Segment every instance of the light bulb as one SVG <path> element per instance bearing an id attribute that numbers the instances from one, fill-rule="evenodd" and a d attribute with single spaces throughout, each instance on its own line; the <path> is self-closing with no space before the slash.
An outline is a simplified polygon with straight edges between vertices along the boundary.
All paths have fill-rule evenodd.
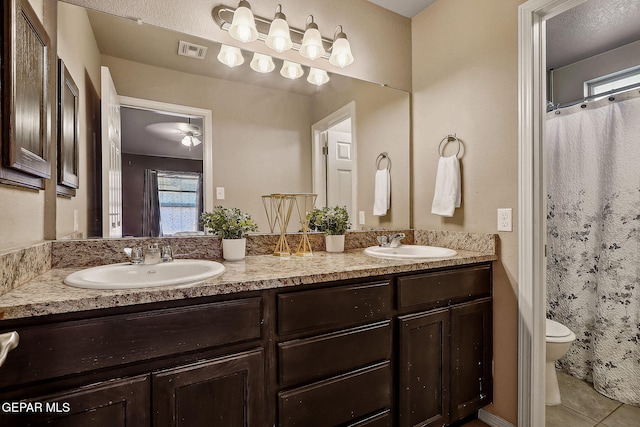
<path id="1" fill-rule="evenodd" d="M 296 79 L 302 76 L 303 72 L 301 65 L 299 64 L 284 60 L 282 70 L 281 68 L 280 74 L 284 77 L 290 79 Z"/>
<path id="2" fill-rule="evenodd" d="M 229 31 L 230 36 L 237 40 L 245 43 L 257 40 L 258 34 L 255 23 L 255 19 L 251 10 L 250 5 L 246 0 L 241 0 L 238 7 L 235 11 Z"/>
<path id="3" fill-rule="evenodd" d="M 317 26 L 313 21 L 313 17 L 311 15 L 308 19 L 308 23 L 304 34 L 302 43 L 299 51 L 302 56 L 313 60 L 319 58 L 324 55 L 325 52 L 320 33 Z"/>
<path id="4" fill-rule="evenodd" d="M 329 78 L 327 72 L 323 70 L 311 67 L 307 79 L 308 82 L 318 86 L 320 86 L 328 82 Z"/>
<path id="5" fill-rule="evenodd" d="M 253 70 L 257 72 L 263 73 L 267 73 L 272 71 L 276 68 L 272 58 L 270 56 L 258 53 L 254 53 L 254 55 L 250 65 Z"/>
<path id="6" fill-rule="evenodd" d="M 244 62 L 244 58 L 239 48 L 231 46 L 225 45 L 221 45 L 221 47 L 217 59 L 222 63 L 230 67 L 240 66 Z"/>
<path id="7" fill-rule="evenodd" d="M 293 44 L 291 40 L 289 26 L 286 21 L 286 17 L 280 10 L 281 6 L 279 4 L 276 9 L 276 13 L 274 19 L 270 25 L 269 32 L 265 40 L 266 45 L 272 49 L 280 53 L 290 49 Z"/>
<path id="8" fill-rule="evenodd" d="M 344 32 L 340 31 L 336 36 L 334 40 L 333 45 L 331 49 L 332 52 L 329 61 L 332 65 L 342 68 L 346 66 L 351 64 L 354 60 L 351 51 L 350 45 Z"/>

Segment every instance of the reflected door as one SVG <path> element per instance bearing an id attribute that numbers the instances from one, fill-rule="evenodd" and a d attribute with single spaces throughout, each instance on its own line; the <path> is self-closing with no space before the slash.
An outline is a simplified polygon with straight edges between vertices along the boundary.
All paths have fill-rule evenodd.
<path id="1" fill-rule="evenodd" d="M 327 170 L 327 206 L 346 206 L 348 212 L 352 212 L 353 180 L 353 151 L 351 133 L 347 132 L 337 131 L 331 129 L 327 131 L 327 160 L 326 164 Z"/>
<path id="2" fill-rule="evenodd" d="M 122 237 L 122 167 L 121 160 L 122 156 L 121 149 L 121 129 L 120 106 L 116 90 L 108 68 L 101 66 L 102 96 L 101 106 L 102 116 L 102 173 L 103 237 Z"/>

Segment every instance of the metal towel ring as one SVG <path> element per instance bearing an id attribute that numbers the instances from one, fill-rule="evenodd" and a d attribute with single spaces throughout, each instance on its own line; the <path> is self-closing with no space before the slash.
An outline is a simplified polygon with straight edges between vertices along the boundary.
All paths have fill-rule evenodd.
<path id="1" fill-rule="evenodd" d="M 459 139 L 457 138 L 456 134 L 450 134 L 441 140 L 438 148 L 438 152 L 440 157 L 444 157 L 443 154 L 443 145 L 444 143 L 446 147 L 446 142 L 452 141 L 456 141 L 458 144 L 458 150 L 456 154 L 457 158 L 459 154 L 461 149 L 461 143 Z"/>
<path id="2" fill-rule="evenodd" d="M 386 159 L 387 161 L 387 166 L 386 168 L 389 172 L 391 169 L 391 162 L 390 157 L 389 157 L 387 152 L 382 152 L 377 156 L 376 163 L 376 169 L 380 171 L 380 165 L 382 161 Z"/>

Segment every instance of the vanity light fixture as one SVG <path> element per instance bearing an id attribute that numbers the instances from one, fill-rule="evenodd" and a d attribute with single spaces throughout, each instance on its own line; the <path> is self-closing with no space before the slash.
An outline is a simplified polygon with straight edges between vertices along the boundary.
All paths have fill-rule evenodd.
<path id="1" fill-rule="evenodd" d="M 286 20 L 286 16 L 282 13 L 280 4 L 278 4 L 276 8 L 274 19 L 271 23 L 268 35 L 265 40 L 265 44 L 272 49 L 280 53 L 285 51 L 291 49 L 293 44 L 290 35 L 290 29 Z"/>
<path id="2" fill-rule="evenodd" d="M 307 22 L 301 46 L 299 50 L 300 54 L 304 57 L 314 60 L 321 57 L 326 53 L 322 42 L 322 38 L 312 15 L 307 18 Z"/>
<path id="3" fill-rule="evenodd" d="M 324 70 L 311 67 L 307 79 L 308 82 L 313 84 L 317 86 L 321 86 L 329 81 L 329 77 L 326 71 Z"/>
<path id="4" fill-rule="evenodd" d="M 326 58 L 333 65 L 343 68 L 351 64 L 354 60 L 349 43 L 341 25 L 338 26 L 332 40 L 322 37 L 312 16 L 308 17 L 305 31 L 289 26 L 286 21 L 286 17 L 282 12 L 281 4 L 277 6 L 274 20 L 252 15 L 248 1 L 242 0 L 237 9 L 222 5 L 215 6 L 212 12 L 213 19 L 220 28 L 229 32 L 232 37 L 243 42 L 253 41 L 257 39 L 264 41 L 269 47 L 279 52 L 283 52 L 289 49 L 297 50 L 303 57 L 311 59 Z M 251 13 L 251 19 L 246 17 Z"/>
<path id="5" fill-rule="evenodd" d="M 299 64 L 284 60 L 280 73 L 284 77 L 290 79 L 297 79 L 303 75 L 303 71 L 301 65 Z"/>
<path id="6" fill-rule="evenodd" d="M 233 15 L 233 19 L 229 28 L 228 31 L 231 37 L 244 43 L 251 42 L 258 39 L 258 33 L 256 27 L 255 19 L 253 13 L 252 13 L 250 4 L 245 0 L 241 0 Z"/>
<path id="7" fill-rule="evenodd" d="M 334 36 L 334 41 L 331 50 L 331 55 L 328 61 L 333 65 L 343 68 L 353 63 L 354 59 L 351 52 L 350 44 L 345 33 L 344 33 L 341 24 L 336 29 Z"/>
<path id="8" fill-rule="evenodd" d="M 250 67 L 255 71 L 261 73 L 269 73 L 275 69 L 275 65 L 273 60 L 271 56 L 266 55 L 258 53 L 254 53 L 252 61 L 250 63 Z"/>
<path id="9" fill-rule="evenodd" d="M 244 58 L 239 48 L 222 44 L 217 58 L 220 62 L 230 67 L 235 67 L 240 65 L 244 63 Z"/>

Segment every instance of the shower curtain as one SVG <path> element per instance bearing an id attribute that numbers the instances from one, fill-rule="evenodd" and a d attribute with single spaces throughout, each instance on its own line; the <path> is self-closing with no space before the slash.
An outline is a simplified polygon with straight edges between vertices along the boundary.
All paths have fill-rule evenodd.
<path id="1" fill-rule="evenodd" d="M 560 110 L 560 114 L 549 113 L 547 124 L 546 153 L 547 159 L 547 316 L 568 326 L 577 337 L 566 356 L 559 361 L 559 368 L 578 378 L 593 382 L 595 389 L 606 396 L 625 403 L 640 405 L 640 97 L 637 89 L 633 93 L 617 94 L 615 102 L 605 99 L 588 104 L 585 109 L 578 106 Z"/>

